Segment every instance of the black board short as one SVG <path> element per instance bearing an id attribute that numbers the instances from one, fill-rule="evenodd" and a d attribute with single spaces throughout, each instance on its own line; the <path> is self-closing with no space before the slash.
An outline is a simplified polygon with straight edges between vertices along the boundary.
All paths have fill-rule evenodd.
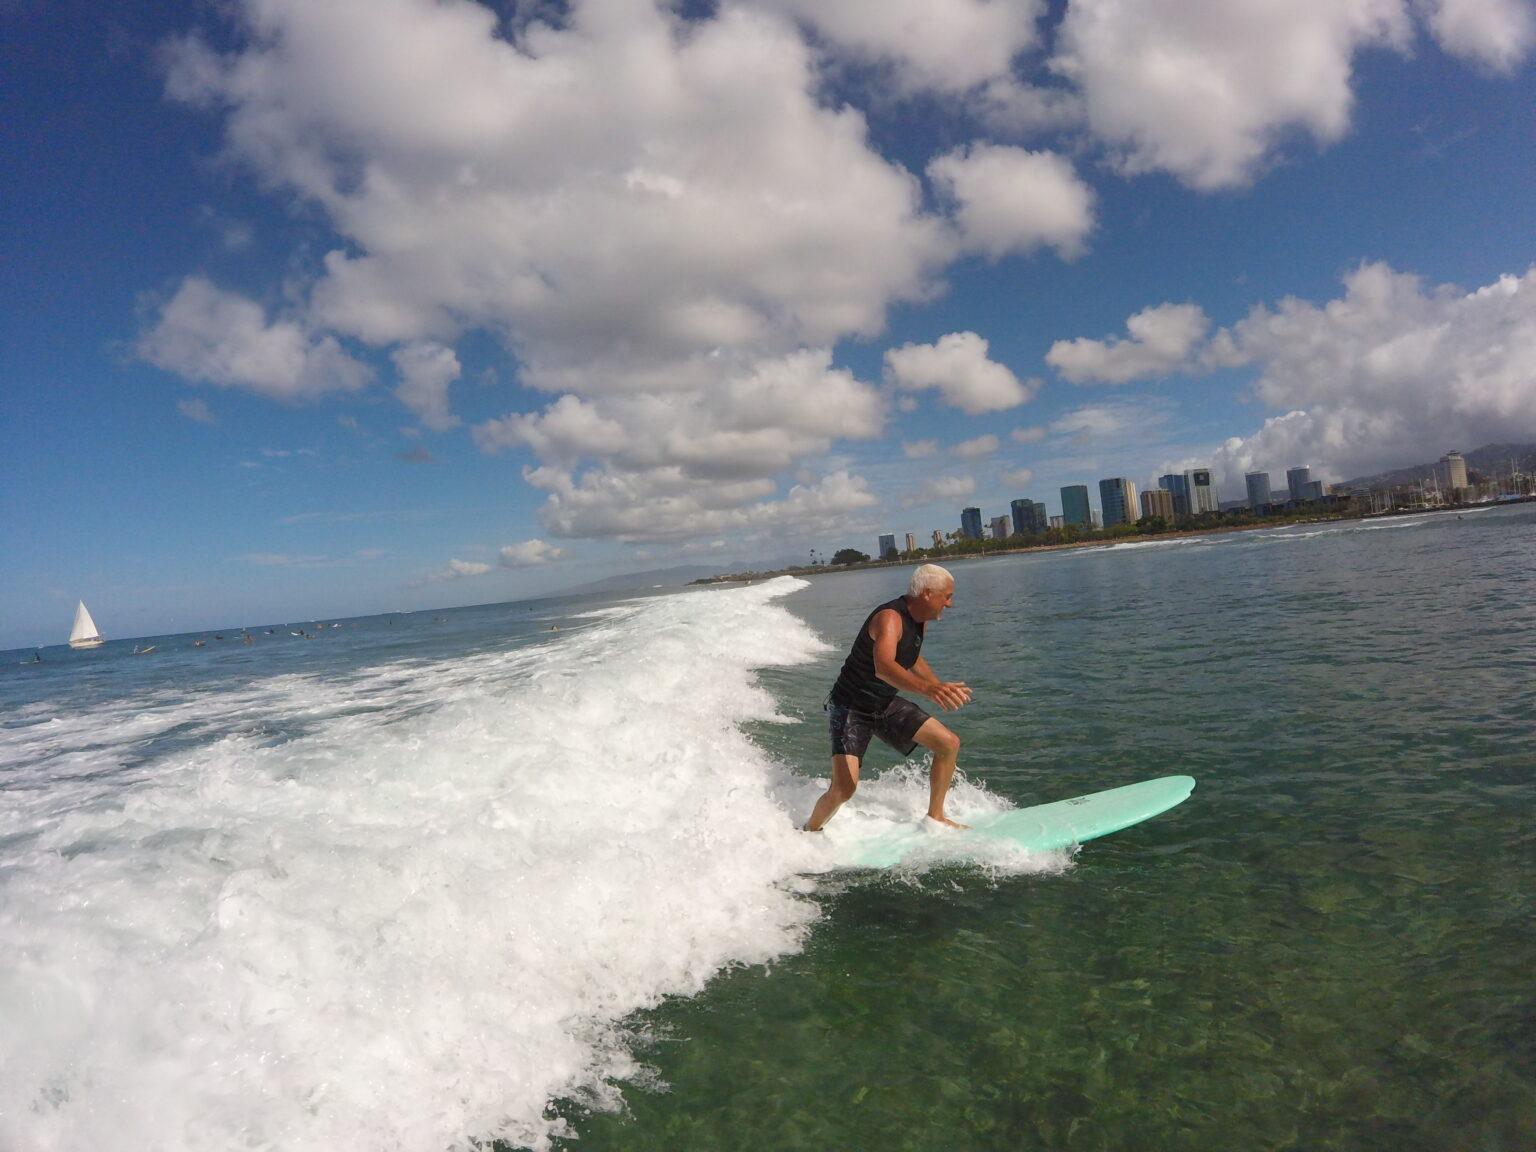
<path id="1" fill-rule="evenodd" d="M 921 707 L 901 697 L 895 697 L 881 714 L 873 714 L 835 705 L 829 707 L 829 725 L 833 755 L 848 755 L 862 759 L 872 736 L 877 736 L 905 758 L 917 747 L 916 733 L 930 717 Z"/>

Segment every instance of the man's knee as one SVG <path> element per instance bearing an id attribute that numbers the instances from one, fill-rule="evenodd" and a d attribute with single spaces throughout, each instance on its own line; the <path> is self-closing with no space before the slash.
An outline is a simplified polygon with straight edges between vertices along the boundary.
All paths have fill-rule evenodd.
<path id="1" fill-rule="evenodd" d="M 937 755 L 958 756 L 961 745 L 960 738 L 946 727 L 930 719 L 918 733 L 920 743 Z"/>
<path id="2" fill-rule="evenodd" d="M 858 773 L 857 760 L 851 766 L 841 762 L 835 757 L 833 764 L 832 778 L 829 790 L 833 798 L 840 803 L 845 802 L 854 795 L 858 785 Z"/>

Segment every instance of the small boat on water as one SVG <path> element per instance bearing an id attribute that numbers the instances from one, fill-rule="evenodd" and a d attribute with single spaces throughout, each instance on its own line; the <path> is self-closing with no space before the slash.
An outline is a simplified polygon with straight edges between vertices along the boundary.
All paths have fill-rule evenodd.
<path id="1" fill-rule="evenodd" d="M 104 643 L 105 638 L 100 633 L 83 601 L 78 602 L 72 630 L 68 642 L 70 647 L 76 649 L 94 648 Z"/>

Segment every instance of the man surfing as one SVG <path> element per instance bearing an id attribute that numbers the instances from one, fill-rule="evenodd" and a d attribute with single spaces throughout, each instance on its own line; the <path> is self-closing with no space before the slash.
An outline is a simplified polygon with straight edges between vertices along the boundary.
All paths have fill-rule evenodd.
<path id="1" fill-rule="evenodd" d="M 832 780 L 803 829 L 817 832 L 856 791 L 861 761 L 872 736 L 877 736 L 905 758 L 920 744 L 932 753 L 928 818 L 953 827 L 964 827 L 945 817 L 944 804 L 956 766 L 961 741 L 953 732 L 914 703 L 897 696 L 898 689 L 927 697 L 948 712 L 971 701 L 971 693 L 964 683 L 940 681 L 920 653 L 926 625 L 940 618 L 953 599 L 954 582 L 950 573 L 939 565 L 925 564 L 913 571 L 907 594 L 874 608 L 860 630 L 829 697 L 829 720 L 832 750 Z"/>

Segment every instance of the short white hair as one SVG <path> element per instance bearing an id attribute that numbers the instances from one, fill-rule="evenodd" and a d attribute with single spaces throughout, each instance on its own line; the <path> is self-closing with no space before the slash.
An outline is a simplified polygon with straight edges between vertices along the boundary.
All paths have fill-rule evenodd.
<path id="1" fill-rule="evenodd" d="M 939 565 L 928 563 L 920 566 L 913 571 L 910 581 L 908 594 L 916 598 L 931 589 L 935 590 L 947 584 L 953 585 L 953 578 L 949 571 Z"/>

